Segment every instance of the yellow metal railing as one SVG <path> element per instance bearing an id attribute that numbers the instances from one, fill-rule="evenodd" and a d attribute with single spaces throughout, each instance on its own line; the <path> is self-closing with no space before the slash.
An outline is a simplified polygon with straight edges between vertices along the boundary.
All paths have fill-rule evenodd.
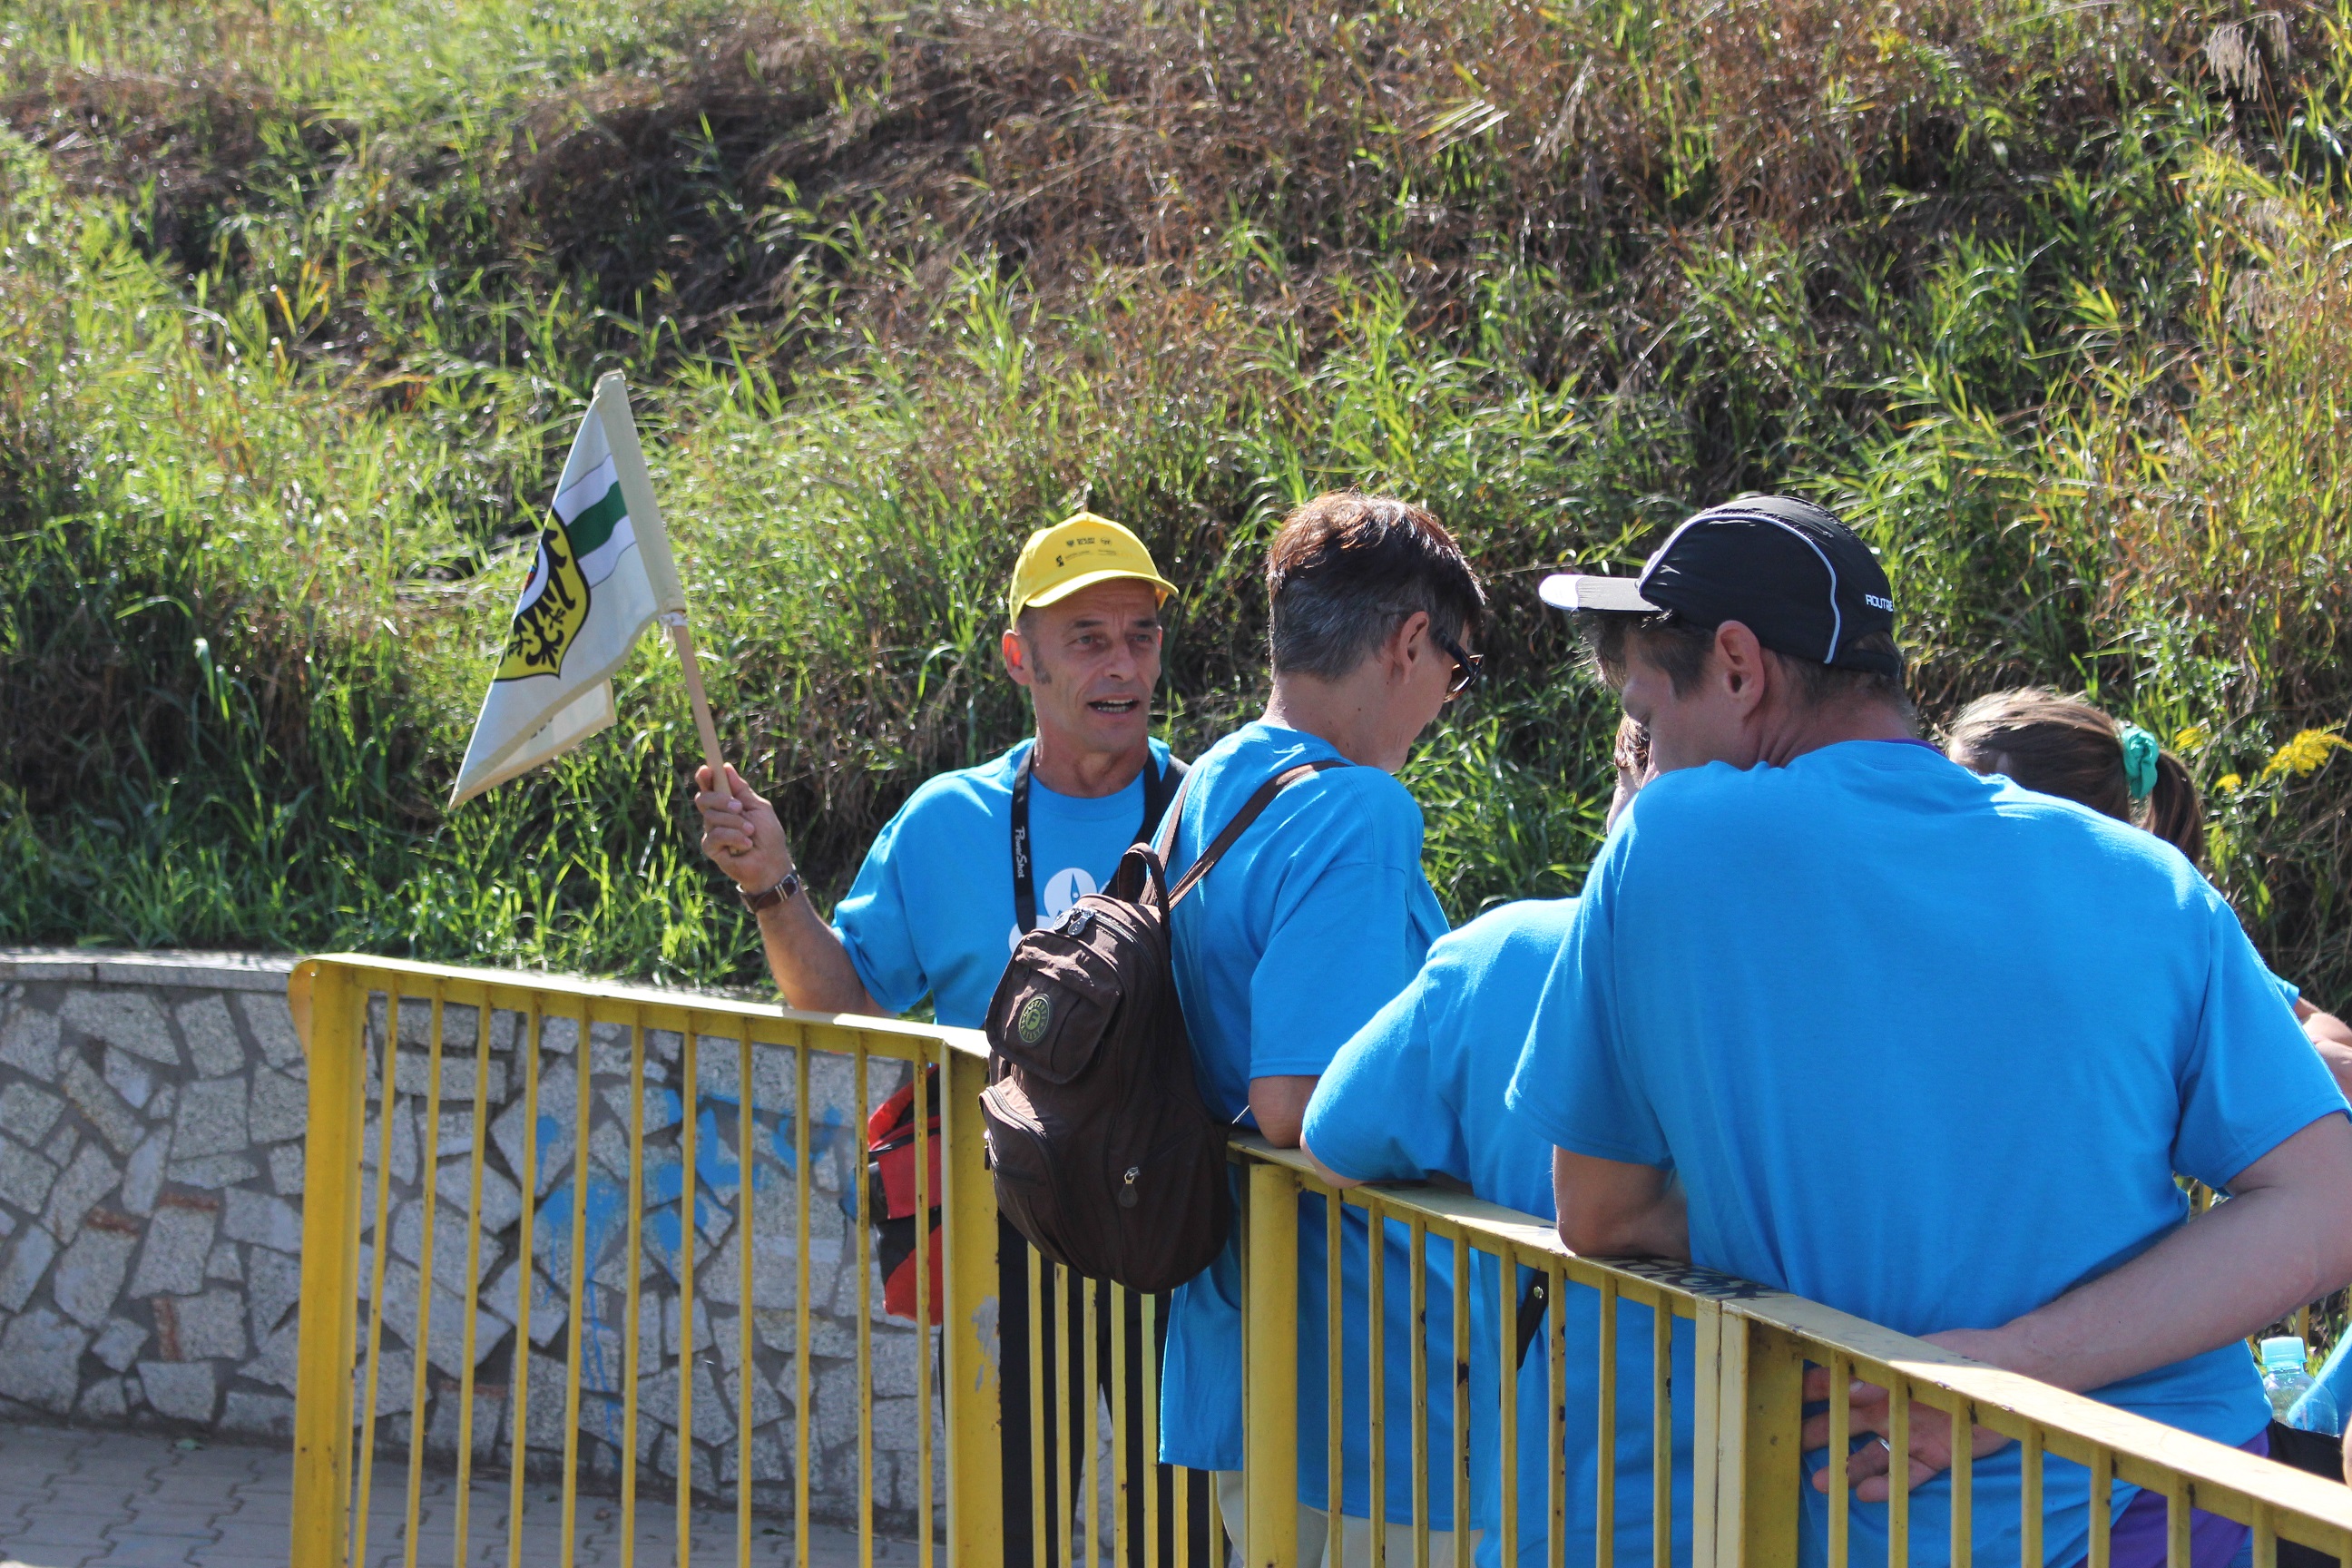
<path id="1" fill-rule="evenodd" d="M 996 1223 L 976 1112 L 986 1058 L 979 1037 L 943 1028 L 784 1013 L 776 1008 L 638 988 L 349 956 L 308 959 L 294 972 L 290 998 L 308 1048 L 310 1090 L 291 1561 L 304 1568 L 381 1562 L 574 1564 L 585 1550 L 583 1491 L 616 1498 L 618 1521 L 596 1553 L 625 1564 L 754 1560 L 754 1483 L 778 1468 L 758 1441 L 763 1302 L 791 1301 L 783 1352 L 793 1444 L 777 1490 L 788 1493 L 797 1562 L 811 1560 L 818 1318 L 812 1254 L 835 1247 L 856 1287 L 849 1399 L 856 1403 L 855 1528 L 861 1563 L 876 1554 L 874 1398 L 911 1398 L 916 1429 L 911 1528 L 919 1563 L 998 1561 L 999 1469 L 992 1335 Z M 878 1099 L 912 1079 L 918 1212 L 930 1206 L 927 1067 L 939 1068 L 944 1278 L 931 1279 L 928 1247 L 915 1249 L 918 1320 L 940 1302 L 937 1376 L 928 1332 L 893 1381 L 877 1373 L 866 1117 Z M 484 1318 L 486 1184 L 513 1189 L 510 1321 Z M 648 1459 L 671 1476 L 665 1541 L 645 1483 Z M 949 1391 L 942 1496 L 933 1494 L 935 1398 Z M 648 1448 L 646 1396 L 668 1388 L 666 1446 Z M 504 1345 L 510 1367 L 503 1389 L 478 1388 L 477 1363 Z M 617 1334 L 586 1320 L 593 1291 L 623 1297 Z M 730 1379 L 718 1412 L 696 1411 L 712 1354 Z M 548 1361 L 532 1352 L 561 1336 L 560 1388 L 533 1387 Z M 828 1158 L 841 1199 L 837 1223 L 814 1202 Z M 502 1496 L 475 1487 L 478 1461 L 506 1474 Z M 443 1468 L 455 1469 L 449 1507 L 425 1506 Z M 721 1287 L 734 1299 L 730 1336 L 707 1298 Z M 492 1141 L 511 1145 L 505 1175 L 487 1164 Z M 715 1506 L 731 1468 L 732 1530 Z M 590 1409 L 613 1420 L 583 1451 Z M 696 1258 L 709 1235 L 734 1258 Z M 412 1179 L 398 1175 L 413 1128 Z"/>
<path id="2" fill-rule="evenodd" d="M 1906 1453 L 1913 1410 L 1941 1411 L 1959 1431 L 1983 1426 L 2021 1446 L 2022 1483 L 2021 1562 L 2043 1563 L 2042 1486 L 2046 1460 L 2067 1459 L 2089 1469 L 2094 1499 L 2109 1499 L 2117 1486 L 2146 1488 L 2165 1499 L 2171 1568 L 2189 1568 L 2189 1510 L 2197 1508 L 2250 1526 L 2255 1568 L 2275 1568 L 2281 1542 L 2294 1542 L 2352 1568 L 2352 1489 L 1965 1357 L 1817 1303 L 1699 1269 L 1571 1256 L 1547 1223 L 1471 1197 L 1421 1188 L 1328 1188 L 1299 1155 L 1245 1138 L 1234 1145 L 1245 1176 L 1246 1440 L 1252 1564 L 1289 1562 L 1295 1519 L 1297 1226 L 1292 1218 L 1304 1194 L 1361 1210 L 1371 1227 L 1407 1226 L 1417 1277 L 1432 1237 L 1496 1261 L 1496 1361 L 1508 1368 L 1516 1352 L 1515 1295 L 1521 1268 L 1542 1274 L 1555 1305 L 1571 1289 L 1591 1290 L 1600 1301 L 1601 1342 L 1580 1350 L 1598 1358 L 1597 1528 L 1590 1541 L 1563 1541 L 1565 1313 L 1549 1311 L 1540 1345 L 1552 1383 L 1545 1432 L 1522 1432 L 1507 1374 L 1500 1380 L 1502 1563 L 1521 1562 L 1514 1488 L 1517 1446 L 1542 1441 L 1549 1456 L 1549 1563 L 1619 1562 L 1609 1526 L 1622 1401 L 1615 1345 L 1618 1310 L 1629 1302 L 1653 1310 L 1652 1563 L 1670 1562 L 1670 1542 L 1654 1523 L 1668 1517 L 1672 1413 L 1667 1342 L 1675 1319 L 1692 1322 L 1697 1345 L 1689 1436 L 1693 1563 L 1777 1565 L 1799 1561 L 1803 1375 L 1810 1365 L 1830 1373 L 1826 1560 L 1835 1568 L 1847 1563 L 1853 1501 L 1846 1456 L 1854 1436 L 1849 1391 L 1855 1379 L 1888 1391 L 1892 1449 Z M 1913 1542 L 1907 1467 L 1897 1465 L 1887 1509 L 1888 1561 L 1972 1563 L 1969 1444 L 1956 1444 L 1948 1543 Z M 1454 1430 L 1461 1433 L 1471 1369 L 1463 1304 L 1468 1270 L 1454 1267 Z M 2110 1563 L 2111 1510 L 2089 1510 L 2088 1568 Z M 1417 1517 L 1410 1546 L 1416 1567 L 1429 1561 L 1429 1530 Z M 1415 1473 L 1421 1477 L 1426 1403 L 1416 1386 Z M 1336 1429 L 1340 1396 L 1333 1379 L 1326 1421 Z M 1418 1276 L 1411 1319 L 1424 1321 Z M 1376 1467 L 1382 1436 L 1376 1414 L 1371 1436 Z M 1381 1532 L 1371 1532 L 1372 1561 L 1381 1562 Z M 1377 1385 L 1381 1363 L 1375 1345 L 1370 1369 Z M 1465 1494 L 1457 1473 L 1455 1519 Z"/>
<path id="3" fill-rule="evenodd" d="M 877 1554 L 876 1401 L 912 1402 L 916 1484 L 895 1515 L 921 1566 L 1005 1563 L 1008 1523 L 1045 1548 L 1032 1562 L 1204 1568 L 1227 1559 L 1209 1478 L 1185 1472 L 1147 1483 L 1115 1459 L 1158 1430 L 1157 1304 L 1028 1257 L 1028 1519 L 1004 1519 L 996 1217 L 978 1121 L 985 1045 L 976 1034 L 593 983 L 339 955 L 305 961 L 290 986 L 310 1073 L 291 1561 L 299 1568 L 457 1563 L 652 1564 L 779 1560 L 767 1535 L 790 1524 L 789 1561 L 812 1561 L 820 1425 L 855 1426 L 830 1487 L 853 1498 L 857 1561 Z M 1327 1189 L 1298 1156 L 1245 1138 L 1234 1145 L 1242 1205 L 1246 1533 L 1251 1568 L 1298 1562 L 1300 1199 L 1344 1207 L 1369 1227 L 1367 1301 L 1409 1295 L 1412 1323 L 1428 1323 L 1431 1247 L 1451 1258 L 1450 1344 L 1413 1358 L 1410 1388 L 1384 1387 L 1384 1312 L 1367 1310 L 1370 1497 L 1383 1500 L 1397 1466 L 1413 1479 L 1414 1520 L 1396 1542 L 1370 1530 L 1371 1561 L 1427 1568 L 1432 1495 L 1470 1522 L 1473 1399 L 1498 1435 L 1502 1562 L 1522 1562 L 1519 1454 L 1543 1454 L 1543 1563 L 1777 1564 L 1797 1560 L 1802 1377 L 1809 1363 L 1832 1373 L 1828 1560 L 1847 1556 L 1852 1379 L 1890 1389 L 1895 1449 L 1919 1407 L 1993 1430 L 2022 1446 L 2025 1563 L 2041 1562 L 2040 1482 L 2046 1459 L 2086 1466 L 2096 1491 L 2142 1486 L 2168 1500 L 2172 1563 L 2185 1568 L 2191 1507 L 2251 1524 L 2257 1568 L 2292 1542 L 2352 1565 L 2352 1491 L 1956 1355 L 1807 1300 L 1697 1271 L 1570 1257 L 1543 1221 L 1430 1188 Z M 925 1068 L 938 1068 L 942 1277 L 915 1249 L 919 1321 L 939 1302 L 937 1331 L 893 1330 L 892 1355 L 877 1356 L 876 1273 L 866 1173 L 867 1110 L 912 1080 L 919 1214 L 930 1205 Z M 1539 1430 L 1523 1430 L 1513 1374 L 1473 1382 L 1473 1324 L 1484 1320 L 1497 1370 L 1516 1364 L 1520 1284 L 1530 1275 L 1597 1301 L 1599 1344 L 1569 1342 L 1564 1309 L 1547 1311 L 1529 1362 L 1549 1384 Z M 1326 1248 L 1326 1498 L 1342 1498 L 1341 1269 Z M 1591 1475 L 1568 1473 L 1569 1357 L 1597 1356 L 1598 1445 Z M 1646 1521 L 1616 1519 L 1621 1461 L 1647 1468 Z M 1891 1563 L 1911 1560 L 1907 1488 L 1886 1504 Z M 1649 1422 L 1649 1453 L 1621 1456 L 1616 1423 L 1630 1409 Z M 1646 1339 L 1647 1388 L 1619 1364 L 1620 1334 Z M 854 1300 L 850 1344 L 817 1305 L 830 1293 Z M 1679 1468 L 1690 1499 L 1686 1542 L 1667 1531 Z M 2089 1564 L 2109 1563 L 2107 1511 L 2092 1510 Z M 1949 1558 L 1971 1562 L 1968 1508 L 1953 1508 Z M 1571 1486 L 1588 1486 L 1591 1528 L 1570 1539 Z M 1678 1332 L 1695 1346 L 1691 1388 L 1673 1387 Z M 1433 1453 L 1428 1413 L 1443 1404 L 1455 1441 Z M 1131 1377 L 1124 1337 L 1139 1311 L 1145 1367 Z M 1964 1445 L 1948 1485 L 1965 1500 L 1973 1473 Z M 1401 1453 L 1387 1439 L 1401 1407 L 1412 1435 Z M 1079 1304 L 1057 1321 L 1037 1308 L 1075 1292 Z M 1405 1250 L 1402 1283 L 1384 1260 L 1391 1234 Z M 481 1381 L 505 1349 L 505 1384 Z M 596 1304 L 621 1295 L 616 1330 Z"/>

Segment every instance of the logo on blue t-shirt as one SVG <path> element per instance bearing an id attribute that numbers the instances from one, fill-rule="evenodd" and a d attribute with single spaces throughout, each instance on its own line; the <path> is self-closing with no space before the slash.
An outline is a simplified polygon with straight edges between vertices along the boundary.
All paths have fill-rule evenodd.
<path id="1" fill-rule="evenodd" d="M 1082 898 L 1098 891 L 1095 879 L 1083 868 L 1072 866 L 1058 872 L 1049 879 L 1041 889 L 1041 915 L 1049 920 L 1064 913 Z"/>
<path id="2" fill-rule="evenodd" d="M 1041 927 L 1050 925 L 1082 899 L 1098 891 L 1098 883 L 1084 867 L 1069 866 L 1055 873 L 1041 883 L 1038 889 L 1038 922 Z M 1007 945 L 1008 952 L 1017 948 L 1022 933 L 1017 923 L 1010 928 Z"/>

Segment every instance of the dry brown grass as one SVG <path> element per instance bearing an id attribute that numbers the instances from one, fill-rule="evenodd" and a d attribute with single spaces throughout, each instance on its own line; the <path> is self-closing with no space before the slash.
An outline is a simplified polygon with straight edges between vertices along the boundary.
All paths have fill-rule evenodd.
<path id="1" fill-rule="evenodd" d="M 261 124 L 289 112 L 268 88 L 232 63 L 178 78 L 132 71 L 61 68 L 42 71 L 0 92 L 0 122 L 49 153 L 53 167 L 76 190 L 119 201 L 142 216 L 148 242 L 193 268 L 205 264 L 214 216 L 245 198 L 248 171 L 264 155 Z M 314 124 L 307 134 L 315 151 L 330 145 L 331 132 Z"/>
<path id="2" fill-rule="evenodd" d="M 856 279 L 869 325 L 888 333 L 952 258 L 992 255 L 1046 293 L 1080 287 L 1103 268 L 1192 270 L 1242 222 L 1265 231 L 1279 266 L 1270 283 L 1308 306 L 1335 273 L 1402 274 L 1438 323 L 1457 308 L 1461 278 L 1495 258 L 1613 274 L 1633 322 L 1670 314 L 1684 246 L 1734 244 L 1746 230 L 1818 235 L 1870 216 L 1881 247 L 2014 211 L 2040 175 L 2077 153 L 2082 128 L 2110 122 L 2122 97 L 2212 86 L 2207 47 L 2226 8 L 2186 7 L 2158 25 L 2134 6 L 2090 6 L 2052 16 L 2025 5 L 1728 0 L 1664 13 L 1653 27 L 1615 8 L 1482 3 L 1343 19 L 1322 8 L 1181 8 L 1147 22 L 1132 7 L 1086 6 L 1082 17 L 946 6 L 844 42 L 762 19 L 692 40 L 674 68 L 608 77 L 537 104 L 501 160 L 501 221 L 509 244 L 625 300 L 659 288 L 688 330 L 787 307 L 812 256 L 843 275 L 823 241 L 852 231 L 864 276 Z M 1890 223 L 1882 198 L 1890 186 L 1918 194 Z M 616 235 L 660 235 L 658 246 L 616 242 Z"/>

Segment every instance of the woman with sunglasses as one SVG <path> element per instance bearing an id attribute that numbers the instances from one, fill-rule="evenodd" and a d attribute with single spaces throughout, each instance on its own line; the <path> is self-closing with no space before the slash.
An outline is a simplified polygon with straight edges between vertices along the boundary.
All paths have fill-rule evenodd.
<path id="1" fill-rule="evenodd" d="M 1278 1147 L 1296 1147 L 1307 1099 L 1339 1047 L 1411 981 L 1447 922 L 1422 870 L 1423 811 L 1396 777 L 1423 733 L 1475 678 L 1485 593 L 1454 541 L 1428 511 L 1397 500 L 1341 492 L 1317 497 L 1291 513 L 1270 545 L 1267 571 L 1274 688 L 1264 714 L 1205 752 L 1188 780 L 1171 866 L 1187 867 L 1267 782 L 1311 767 L 1283 789 L 1171 914 L 1174 974 L 1203 1093 L 1214 1113 L 1255 1128 Z M 1359 1560 L 1375 1518 L 1408 1533 L 1417 1508 L 1410 1466 L 1390 1463 L 1384 1500 L 1370 1496 L 1367 1230 L 1360 1210 L 1348 1210 L 1341 1227 L 1343 1495 L 1327 1496 L 1324 1212 L 1310 1200 L 1299 1217 L 1298 1475 L 1269 1479 L 1298 1489 L 1297 1560 L 1307 1564 Z M 1232 1247 L 1175 1295 L 1161 1386 L 1162 1459 L 1214 1471 L 1225 1524 L 1246 1556 L 1237 1256 Z M 1412 1263 L 1400 1242 L 1388 1247 L 1383 1341 L 1389 1389 L 1409 1388 L 1415 1342 L 1428 1346 L 1436 1387 L 1452 1375 L 1451 1283 L 1432 1265 L 1424 1339 L 1410 1318 Z M 1466 1526 L 1455 1519 L 1445 1468 L 1433 1464 L 1421 1508 L 1431 1529 L 1431 1566 L 1467 1560 Z M 1411 1402 L 1391 1399 L 1386 1439 L 1391 1455 L 1412 1452 Z M 1450 1409 L 1440 1400 L 1428 1412 L 1429 1453 L 1451 1453 Z M 1409 1562 L 1412 1542 L 1392 1534 L 1388 1561 Z"/>

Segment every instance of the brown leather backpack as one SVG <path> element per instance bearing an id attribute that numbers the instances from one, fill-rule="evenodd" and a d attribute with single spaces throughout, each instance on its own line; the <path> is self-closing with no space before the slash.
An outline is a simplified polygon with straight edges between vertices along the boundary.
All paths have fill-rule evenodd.
<path id="1" fill-rule="evenodd" d="M 1184 795 L 1168 810 L 1159 840 L 1129 848 L 1108 889 L 1080 899 L 1053 925 L 1029 932 L 1018 944 L 990 1005 L 991 1083 L 980 1097 L 999 1209 L 1043 1255 L 1080 1272 L 1145 1292 L 1164 1292 L 1199 1274 L 1223 1247 L 1232 1224 L 1232 1198 L 1225 1170 L 1227 1128 L 1203 1103 L 1173 975 L 1169 914 L 1285 787 L 1339 762 L 1328 759 L 1291 767 L 1262 785 L 1171 889 L 1165 878 Z"/>

